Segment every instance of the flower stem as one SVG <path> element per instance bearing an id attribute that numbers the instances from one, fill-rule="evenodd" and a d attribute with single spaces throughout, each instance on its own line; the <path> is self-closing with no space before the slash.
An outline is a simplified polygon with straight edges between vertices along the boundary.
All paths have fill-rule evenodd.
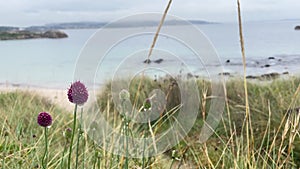
<path id="1" fill-rule="evenodd" d="M 93 162 L 93 169 L 95 169 L 96 164 L 96 160 L 97 152 L 94 141 L 94 132 L 96 131 L 93 131 L 92 139 L 93 141 L 94 157 Z"/>
<path id="2" fill-rule="evenodd" d="M 81 138 L 82 126 L 81 128 L 82 118 L 83 108 L 81 108 L 80 118 L 79 129 L 79 133 L 77 137 L 76 150 L 76 156 L 75 169 L 79 168 L 78 167 L 78 164 L 79 150 L 80 136 Z"/>
<path id="3" fill-rule="evenodd" d="M 101 159 L 98 154 L 97 158 L 98 164 L 97 169 L 100 169 L 101 165 Z"/>
<path id="4" fill-rule="evenodd" d="M 85 167 L 85 152 L 86 144 L 85 135 L 83 138 L 83 153 L 82 157 L 83 159 L 82 164 L 82 168 L 84 169 Z"/>
<path id="5" fill-rule="evenodd" d="M 94 155 L 93 168 L 94 169 L 96 169 L 97 159 L 98 153 L 96 149 L 95 150 Z"/>
<path id="6" fill-rule="evenodd" d="M 61 167 L 59 168 L 63 169 L 64 167 L 63 166 L 65 153 L 67 149 L 67 141 L 66 139 L 63 152 L 61 160 Z"/>
<path id="7" fill-rule="evenodd" d="M 142 169 L 145 169 L 146 168 L 145 163 L 146 158 L 145 157 L 146 142 L 147 133 L 148 129 L 148 128 L 147 126 L 146 131 L 144 131 L 143 138 L 143 145 L 142 160 Z"/>
<path id="8" fill-rule="evenodd" d="M 129 157 L 128 150 L 128 135 L 129 137 L 128 130 L 128 126 L 129 128 L 128 124 L 129 126 L 128 122 L 125 122 L 125 130 L 126 144 L 126 150 L 125 165 L 125 169 L 128 169 L 128 155 Z"/>
<path id="9" fill-rule="evenodd" d="M 2 169 L 5 169 L 5 158 L 6 154 L 5 156 L 6 152 L 7 142 L 8 141 L 7 137 L 9 136 L 4 136 L 5 138 L 5 143 L 3 151 L 3 156 L 2 165 Z"/>
<path id="10" fill-rule="evenodd" d="M 173 158 L 170 165 L 170 169 L 172 169 L 174 163 L 174 159 Z"/>
<path id="11" fill-rule="evenodd" d="M 45 149 L 44 154 L 42 160 L 42 167 L 45 169 L 47 168 L 47 160 L 48 148 L 48 144 L 47 131 L 47 127 L 44 127 L 45 142 Z"/>
<path id="12" fill-rule="evenodd" d="M 72 150 L 73 142 L 75 133 L 76 123 L 76 116 L 77 108 L 77 104 L 75 104 L 74 115 L 73 123 L 72 134 L 70 144 L 69 150 L 68 165 L 68 169 L 71 169 L 71 164 Z"/>

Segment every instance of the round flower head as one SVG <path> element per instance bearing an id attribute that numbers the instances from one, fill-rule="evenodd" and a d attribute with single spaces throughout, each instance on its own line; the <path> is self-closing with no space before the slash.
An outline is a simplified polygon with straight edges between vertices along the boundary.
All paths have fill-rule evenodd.
<path id="1" fill-rule="evenodd" d="M 68 139 L 70 139 L 72 135 L 72 129 L 70 128 L 66 128 L 64 132 L 63 131 L 63 136 Z"/>
<path id="2" fill-rule="evenodd" d="M 88 92 L 84 84 L 79 81 L 75 81 L 77 82 L 72 83 L 69 89 L 68 90 L 68 98 L 70 102 L 75 104 L 82 105 L 87 101 L 88 97 Z"/>
<path id="3" fill-rule="evenodd" d="M 49 127 L 52 123 L 52 118 L 50 114 L 46 112 L 42 112 L 40 113 L 39 114 L 37 120 L 37 122 L 40 126 L 45 127 Z"/>
<path id="4" fill-rule="evenodd" d="M 123 89 L 122 89 L 119 94 L 119 99 L 122 101 L 126 100 L 130 98 L 130 94 L 127 90 Z"/>
<path id="5" fill-rule="evenodd" d="M 97 122 L 95 121 L 93 121 L 90 125 L 90 130 L 95 131 L 99 128 L 99 126 Z"/>
<path id="6" fill-rule="evenodd" d="M 151 108 L 151 101 L 148 97 L 145 101 L 143 106 L 145 110 L 150 110 Z"/>

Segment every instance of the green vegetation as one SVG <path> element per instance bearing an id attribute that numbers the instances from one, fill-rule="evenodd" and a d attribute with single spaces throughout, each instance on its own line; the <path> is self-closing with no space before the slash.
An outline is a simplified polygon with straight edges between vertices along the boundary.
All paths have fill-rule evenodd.
<path id="1" fill-rule="evenodd" d="M 205 144 L 199 144 L 198 138 L 203 122 L 203 118 L 209 109 L 211 94 L 210 83 L 203 80 L 197 80 L 201 99 L 198 119 L 189 134 L 171 150 L 162 155 L 144 161 L 145 165 L 155 168 L 169 168 L 173 162 L 172 167 L 185 166 L 193 168 L 300 168 L 300 143 L 299 120 L 300 116 L 299 109 L 300 104 L 299 93 L 300 78 L 291 78 L 287 80 L 275 80 L 271 82 L 248 82 L 248 90 L 251 122 L 249 130 L 250 134 L 247 138 L 245 115 L 245 99 L 243 81 L 238 79 L 229 80 L 226 84 L 227 101 L 222 120 L 212 137 Z M 25 92 L 16 91 L 14 92 L 0 94 L 0 167 L 5 168 L 39 168 L 44 150 L 44 143 L 43 130 L 36 122 L 38 113 L 42 111 L 49 111 L 53 118 L 53 124 L 48 131 L 49 150 L 48 163 L 48 168 L 67 168 L 67 149 L 69 142 L 69 137 L 64 137 L 63 132 L 72 125 L 72 114 L 52 104 L 45 98 Z M 125 164 L 125 157 L 114 155 L 104 151 L 90 140 L 86 133 L 81 133 L 78 156 L 78 168 L 119 168 Z M 164 114 L 172 112 L 171 108 L 181 101 L 177 100 L 179 92 L 173 79 L 162 79 L 155 81 L 149 78 L 143 79 L 134 79 L 130 85 L 131 101 L 136 103 L 136 107 L 141 107 L 144 100 L 153 89 L 159 88 L 166 93 L 171 93 Z M 98 103 L 102 111 L 110 121 L 120 122 L 119 112 L 113 108 L 110 92 L 110 84 L 107 84 L 107 88 L 100 92 Z M 129 159 L 129 168 L 141 167 L 143 163 L 142 159 Z M 162 125 L 156 126 L 157 132 L 169 127 L 165 117 L 161 117 Z M 142 134 L 141 129 L 137 127 L 135 134 Z M 72 158 L 75 164 L 75 154 Z M 138 99 L 133 99 L 139 94 Z M 76 146 L 77 138 L 74 145 Z"/>
<path id="2" fill-rule="evenodd" d="M 300 116 L 299 109 L 300 102 L 298 93 L 299 89 L 300 79 L 296 78 L 292 78 L 288 80 L 279 80 L 260 82 L 256 81 L 248 82 L 248 92 L 251 122 L 249 131 L 251 135 L 247 140 L 245 124 L 245 98 L 243 81 L 238 79 L 231 79 L 226 83 L 227 105 L 224 109 L 223 119 L 215 133 L 206 144 L 198 144 L 198 138 L 203 122 L 203 118 L 209 110 L 211 93 L 209 82 L 202 80 L 197 81 L 199 88 L 201 104 L 197 121 L 189 135 L 174 149 L 179 153 L 183 160 L 193 164 L 200 168 L 221 168 L 223 165 L 226 168 L 275 168 L 279 166 L 286 168 L 300 167 L 300 151 L 299 120 Z M 179 101 L 173 98 L 180 98 L 179 92 L 174 84 L 175 79 L 153 81 L 147 78 L 134 80 L 130 84 L 131 101 L 136 103 L 137 107 L 142 106 L 142 102 L 154 88 L 159 88 L 166 93 L 173 93 L 168 99 L 165 113 L 173 107 L 179 104 Z M 107 84 L 106 90 L 102 91 L 101 99 L 98 100 L 98 104 L 102 111 L 108 110 L 113 110 L 113 102 L 110 93 L 111 85 Z M 139 99 L 134 99 L 137 93 L 139 87 Z M 169 153 L 170 158 L 172 153 Z"/>
<path id="3" fill-rule="evenodd" d="M 16 40 L 31 39 L 46 38 L 50 38 L 54 39 L 59 38 L 66 38 L 69 36 L 65 33 L 60 31 L 52 30 L 51 30 L 44 32 L 30 31 L 22 30 L 16 30 L 12 31 L 0 31 L 0 40 Z"/>

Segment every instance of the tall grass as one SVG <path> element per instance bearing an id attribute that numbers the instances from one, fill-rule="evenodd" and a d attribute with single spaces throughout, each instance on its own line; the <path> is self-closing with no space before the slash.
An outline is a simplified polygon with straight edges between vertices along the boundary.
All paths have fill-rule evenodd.
<path id="1" fill-rule="evenodd" d="M 230 167 L 237 168 L 248 168 L 275 167 L 279 162 L 283 161 L 285 166 L 292 167 L 298 166 L 299 152 L 299 147 L 297 150 L 297 145 L 299 145 L 299 122 L 297 119 L 299 115 L 297 107 L 300 103 L 298 94 L 300 81 L 298 78 L 291 78 L 288 80 L 275 80 L 271 82 L 247 82 L 249 109 L 251 109 L 253 114 L 252 119 L 252 123 L 249 123 L 249 127 L 253 128 L 253 132 L 245 133 L 245 115 L 246 117 L 245 105 L 246 101 L 244 83 L 243 79 L 235 79 L 229 80 L 226 84 L 227 99 L 228 103 L 223 117 L 222 122 L 216 130 L 214 136 L 204 145 L 197 143 L 197 137 L 203 124 L 204 117 L 210 106 L 211 86 L 210 82 L 202 80 L 197 81 L 200 93 L 202 105 L 199 109 L 199 112 L 205 112 L 199 115 L 196 123 L 192 130 L 186 138 L 176 146 L 175 150 L 179 152 L 184 159 L 189 164 L 193 163 L 193 166 L 217 168 L 222 166 L 226 168 Z M 143 88 L 139 91 L 134 87 L 141 83 L 137 79 L 131 83 L 129 91 L 134 96 L 136 92 L 140 92 L 140 100 L 135 100 L 137 107 L 142 106 L 142 100 L 145 99 L 152 89 L 157 87 L 166 93 L 170 92 L 170 87 L 174 79 L 167 79 L 155 80 L 147 78 L 141 79 Z M 111 88 L 108 83 L 106 89 L 102 91 L 97 103 L 102 111 L 112 110 L 114 106 L 111 95 L 108 94 Z M 178 92 L 174 91 L 173 95 L 167 102 L 167 107 L 172 107 L 174 103 L 180 104 L 177 100 L 172 99 L 180 97 Z M 290 152 L 283 152 L 287 147 Z M 110 104 L 106 104 L 109 100 Z M 171 159 L 171 152 L 169 156 Z"/>
<path id="2" fill-rule="evenodd" d="M 244 83 L 245 101 L 245 117 L 244 124 L 246 128 L 245 131 L 246 129 L 247 149 L 247 156 L 248 154 L 247 160 L 249 163 L 249 167 L 253 168 L 252 167 L 250 161 L 253 160 L 254 160 L 252 155 L 254 155 L 253 148 L 254 141 L 253 134 L 253 130 L 251 122 L 251 115 L 249 105 L 248 96 L 248 92 L 246 74 L 247 76 L 246 69 L 246 57 L 245 50 L 243 33 L 242 24 L 242 18 L 241 13 L 240 0 L 237 0 L 238 12 L 239 33 L 241 49 L 243 64 L 243 77 Z"/>
<path id="3" fill-rule="evenodd" d="M 200 113 L 190 133 L 172 149 L 159 156 L 145 159 L 145 167 L 160 168 L 175 168 L 179 166 L 193 168 L 300 168 L 300 163 L 299 108 L 300 103 L 299 94 L 300 78 L 291 78 L 287 80 L 277 80 L 267 83 L 247 82 L 248 87 L 249 107 L 251 109 L 253 134 L 253 144 L 249 158 L 247 135 L 243 128 L 245 116 L 245 96 L 243 79 L 232 79 L 226 83 L 226 90 L 228 101 L 228 107 L 224 109 L 225 113 L 219 126 L 205 145 L 197 143 L 200 130 L 204 122 L 202 113 Z M 48 168 L 67 168 L 67 157 L 65 151 L 68 138 L 62 136 L 65 129 L 71 127 L 72 118 L 69 112 L 52 104 L 45 98 L 25 92 L 16 91 L 9 93 L 0 93 L 0 120 L 1 128 L 0 132 L 1 168 L 34 168 L 40 166 L 44 149 L 44 139 L 42 131 L 36 122 L 36 116 L 41 110 L 50 112 L 53 117 L 53 124 L 48 133 L 49 147 Z M 125 161 L 123 157 L 104 151 L 91 140 L 92 135 L 88 136 L 84 133 L 80 138 L 78 157 L 78 168 L 115 168 L 123 166 Z M 167 101 L 167 109 L 164 113 L 171 112 L 173 104 L 179 102 L 173 97 L 179 93 L 170 87 L 174 79 L 162 79 L 155 81 L 149 78 L 144 78 L 141 91 L 137 91 L 135 87 L 130 88 L 130 92 L 133 96 L 137 92 L 143 93 L 137 102 L 136 106 L 143 106 L 142 101 L 153 88 L 157 87 L 166 92 L 173 92 L 173 96 Z M 98 104 L 107 118 L 116 126 L 119 120 L 118 112 L 112 106 L 111 97 L 108 93 L 111 85 L 107 84 L 107 88 L 99 95 Z M 197 80 L 202 104 L 198 112 L 207 112 L 210 106 L 211 85 L 209 81 Z M 154 132 L 163 131 L 170 126 L 167 116 L 162 116 L 162 121 L 152 125 Z M 142 159 L 128 159 L 129 168 L 141 167 L 143 163 Z M 132 86 L 136 86 L 141 83 L 137 79 L 132 82 Z M 136 133 L 143 131 L 135 125 Z M 73 156 L 72 161 L 76 161 L 77 157 Z"/>

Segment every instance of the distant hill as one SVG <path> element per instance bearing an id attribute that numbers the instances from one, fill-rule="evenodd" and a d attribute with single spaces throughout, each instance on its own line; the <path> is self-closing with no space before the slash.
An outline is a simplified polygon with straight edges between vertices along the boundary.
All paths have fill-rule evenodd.
<path id="1" fill-rule="evenodd" d="M 104 22 L 74 22 L 70 23 L 57 23 L 47 24 L 43 26 L 32 26 L 25 28 L 26 30 L 35 31 L 43 30 L 56 29 L 96 29 L 102 27 L 107 23 Z"/>
<path id="2" fill-rule="evenodd" d="M 65 38 L 69 36 L 65 33 L 57 30 L 72 29 L 97 29 L 106 26 L 110 28 L 116 28 L 139 27 L 154 27 L 158 26 L 160 21 L 148 20 L 146 21 L 139 21 L 117 22 L 112 23 L 104 22 L 82 22 L 60 23 L 56 23 L 48 24 L 40 26 L 18 27 L 6 26 L 0 26 L 0 40 L 8 40 L 25 39 L 48 38 Z M 174 26 L 172 25 L 186 25 L 191 23 L 195 25 L 202 24 L 216 24 L 214 23 L 205 21 L 197 20 L 184 21 L 180 20 L 165 20 L 164 25 Z"/>
<path id="3" fill-rule="evenodd" d="M 6 26 L 0 26 L 0 32 L 13 31 L 17 31 L 21 28 L 16 27 Z"/>
<path id="4" fill-rule="evenodd" d="M 124 23 L 119 22 L 115 23 L 103 22 L 80 22 L 60 23 L 54 23 L 38 26 L 20 27 L 0 26 L 0 32 L 3 31 L 14 31 L 18 30 L 37 31 L 57 30 L 68 29 L 97 29 L 109 24 L 109 27 L 113 28 L 132 27 L 146 27 L 157 26 L 159 23 L 159 21 L 132 21 L 128 22 L 122 22 Z M 176 20 L 169 20 L 165 21 L 164 25 L 184 25 L 188 23 L 184 21 Z M 214 24 L 216 23 L 206 21 L 198 20 L 190 20 L 189 22 L 195 25 L 200 24 Z"/>
<path id="5" fill-rule="evenodd" d="M 300 18 L 294 18 L 292 19 L 283 19 L 280 21 L 300 21 Z"/>

